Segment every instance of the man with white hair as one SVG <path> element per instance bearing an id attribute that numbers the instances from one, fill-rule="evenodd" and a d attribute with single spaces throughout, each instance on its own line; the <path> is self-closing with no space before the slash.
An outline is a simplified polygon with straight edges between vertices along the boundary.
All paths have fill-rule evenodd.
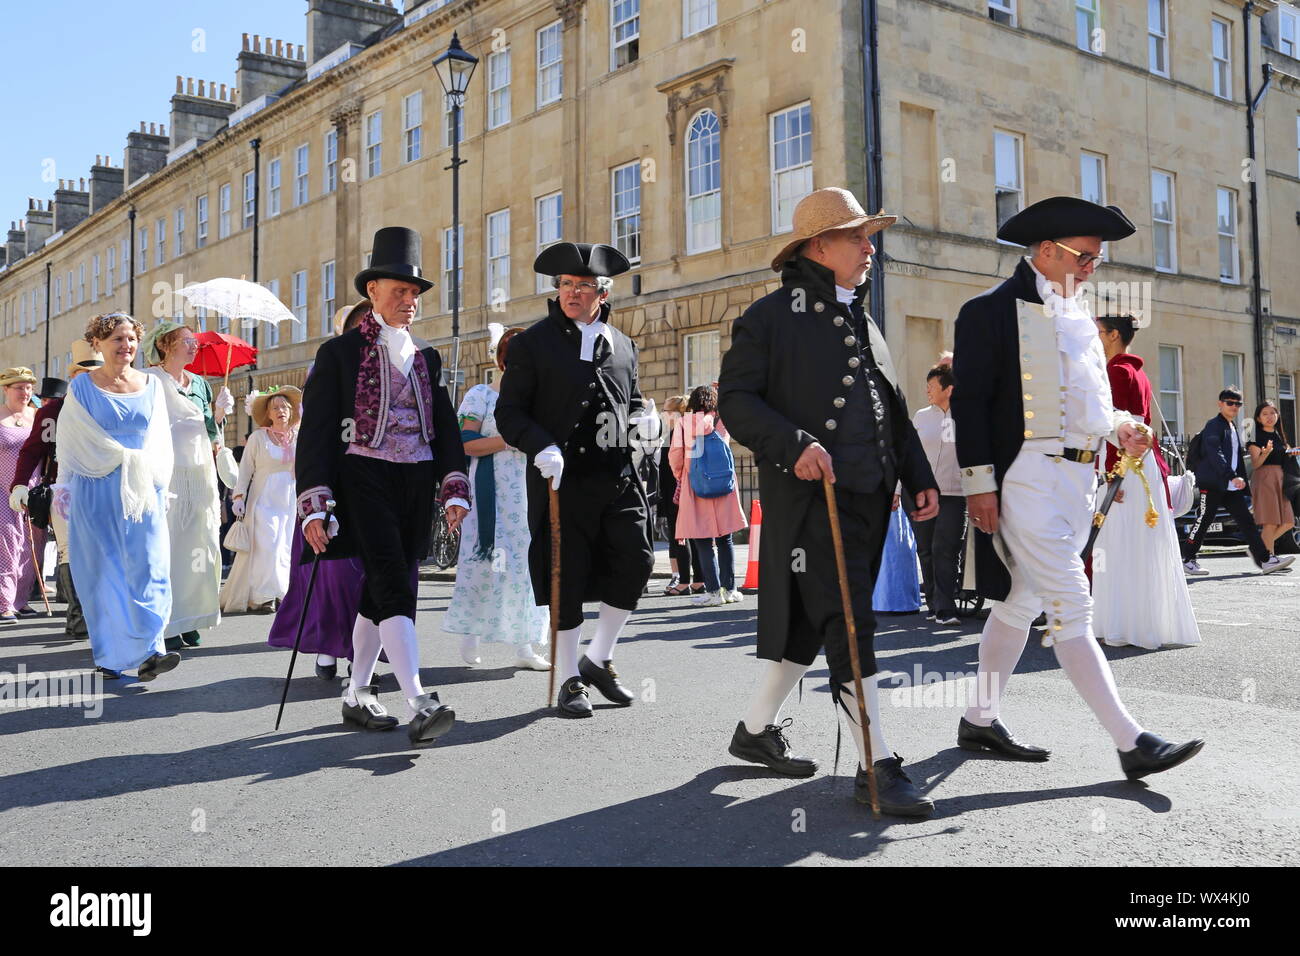
<path id="1" fill-rule="evenodd" d="M 525 452 L 537 467 L 528 477 L 531 576 L 537 605 L 550 605 L 550 535 L 547 482 L 559 492 L 561 586 L 558 633 L 552 659 L 561 683 L 557 704 L 560 717 L 592 717 L 588 685 L 619 706 L 629 706 L 635 696 L 620 683 L 612 662 L 615 643 L 650 578 L 654 557 L 648 533 L 646 492 L 632 463 L 632 443 L 650 439 L 659 421 L 647 412 L 639 389 L 636 345 L 609 322 L 612 277 L 630 269 L 629 261 L 608 245 L 561 242 L 546 248 L 533 263 L 536 273 L 551 276 L 559 295 L 548 302 L 548 316 L 510 341 L 510 374 L 504 377 L 496 410 L 497 427 L 508 444 Z M 595 632 L 580 662 L 578 657 L 584 600 L 601 601 Z"/>

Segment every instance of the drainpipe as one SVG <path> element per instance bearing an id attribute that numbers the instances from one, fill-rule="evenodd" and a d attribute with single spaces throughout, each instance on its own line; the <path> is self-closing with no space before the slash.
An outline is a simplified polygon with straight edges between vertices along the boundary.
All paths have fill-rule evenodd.
<path id="1" fill-rule="evenodd" d="M 1265 63 L 1263 70 L 1264 81 L 1257 95 L 1252 97 L 1250 86 L 1251 56 L 1251 19 L 1256 0 L 1247 0 L 1243 10 L 1244 74 L 1248 155 L 1251 175 L 1248 184 L 1252 247 L 1252 278 L 1251 301 L 1255 374 L 1257 386 L 1257 401 L 1263 401 L 1267 391 L 1264 378 L 1264 340 L 1258 200 L 1255 123 L 1255 115 L 1272 80 L 1273 66 Z"/>
<path id="2" fill-rule="evenodd" d="M 882 159 L 880 105 L 881 92 L 878 65 L 878 0 L 862 0 L 862 39 L 864 106 L 864 128 L 866 135 L 867 167 L 865 206 L 867 213 L 873 215 L 883 207 Z M 877 250 L 872 268 L 869 306 L 869 313 L 883 333 L 885 329 L 885 309 L 883 264 L 887 259 L 884 250 L 884 231 L 876 233 L 873 242 Z"/>

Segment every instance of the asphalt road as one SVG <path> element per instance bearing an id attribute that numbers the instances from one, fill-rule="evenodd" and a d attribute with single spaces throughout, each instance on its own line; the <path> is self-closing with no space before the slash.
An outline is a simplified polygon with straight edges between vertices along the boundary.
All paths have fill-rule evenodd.
<path id="1" fill-rule="evenodd" d="M 458 710 L 455 729 L 430 749 L 413 750 L 403 733 L 350 732 L 340 723 L 336 684 L 319 681 L 301 657 L 281 731 L 271 732 L 289 654 L 266 647 L 267 617 L 229 617 L 177 670 L 149 684 L 113 681 L 81 706 L 0 708 L 0 853 L 8 865 L 731 864 L 1151 865 L 1300 864 L 1300 772 L 1294 749 L 1300 730 L 1300 573 L 1257 576 L 1244 556 L 1203 557 L 1213 576 L 1191 583 L 1203 644 L 1159 652 L 1107 649 L 1123 699 L 1141 724 L 1170 739 L 1205 736 L 1205 750 L 1189 764 L 1139 783 L 1124 782 L 1108 738 L 1038 640 L 1031 639 L 1004 705 L 1004 719 L 1019 737 L 1054 750 L 1047 764 L 1009 763 L 970 754 L 954 747 L 966 674 L 974 674 L 978 622 L 945 630 L 915 615 L 883 617 L 877 643 L 882 667 L 939 680 L 916 697 L 886 691 L 883 720 L 887 739 L 937 807 L 924 822 L 875 821 L 852 798 L 853 747 L 846 735 L 838 776 L 831 773 L 836 733 L 824 668 L 816 667 L 786 711 L 796 749 L 823 762 L 817 777 L 793 782 L 727 756 L 727 742 L 760 670 L 752 651 L 756 597 L 737 607 L 695 609 L 681 598 L 646 598 L 615 654 L 622 679 L 641 696 L 629 710 L 598 705 L 594 720 L 564 721 L 543 709 L 547 674 L 512 670 L 507 648 L 488 646 L 476 670 L 460 664 L 456 639 L 438 628 L 452 585 L 428 580 L 421 587 L 419 614 L 425 681 Z M 85 672 L 89 649 L 64 637 L 58 617 L 0 630 L 0 672 Z M 397 684 L 389 673 L 381 682 L 381 699 L 402 714 Z"/>

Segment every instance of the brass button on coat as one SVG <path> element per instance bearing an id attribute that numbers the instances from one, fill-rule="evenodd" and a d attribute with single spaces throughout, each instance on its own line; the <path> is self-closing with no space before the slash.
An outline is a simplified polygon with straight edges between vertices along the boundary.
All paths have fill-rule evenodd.
<path id="1" fill-rule="evenodd" d="M 852 386 L 854 380 L 852 375 L 845 375 L 842 379 L 842 384 L 847 387 Z"/>
<path id="2" fill-rule="evenodd" d="M 844 344 L 847 346 L 854 346 L 856 343 L 856 336 L 851 335 L 844 338 Z"/>
<path id="3" fill-rule="evenodd" d="M 836 316 L 833 320 L 833 324 L 838 327 L 844 325 L 846 320 L 841 316 Z"/>
<path id="4" fill-rule="evenodd" d="M 849 367 L 853 368 L 857 368 L 860 364 L 860 360 L 856 356 L 849 359 L 848 362 Z"/>
<path id="5" fill-rule="evenodd" d="M 826 429 L 834 431 L 837 427 L 837 422 L 833 419 L 828 419 L 825 423 Z"/>
<path id="6" fill-rule="evenodd" d="M 846 402 L 845 397 L 837 397 L 833 399 L 833 405 L 837 408 L 843 408 Z"/>

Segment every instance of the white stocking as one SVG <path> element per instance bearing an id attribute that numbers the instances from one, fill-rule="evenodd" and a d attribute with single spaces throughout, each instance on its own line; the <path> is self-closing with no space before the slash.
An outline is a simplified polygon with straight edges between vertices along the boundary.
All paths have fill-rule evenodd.
<path id="1" fill-rule="evenodd" d="M 864 677 L 862 682 L 868 720 L 873 762 L 894 756 L 883 736 L 880 713 L 877 675 Z M 850 727 L 859 755 L 859 766 L 865 770 L 867 765 L 867 756 L 860 726 L 856 699 L 852 684 L 843 684 L 841 688 L 839 709 L 847 716 Z"/>
<path id="2" fill-rule="evenodd" d="M 381 621 L 378 627 L 379 636 L 396 678 L 409 704 L 425 692 L 420 682 L 419 665 L 419 650 L 414 620 L 408 617 L 394 616 Z"/>
<path id="3" fill-rule="evenodd" d="M 744 717 L 745 729 L 752 734 L 761 734 L 767 726 L 777 724 L 781 708 L 795 687 L 811 665 L 803 665 L 787 660 L 765 662 L 765 668 L 749 704 L 749 708 Z"/>
<path id="4" fill-rule="evenodd" d="M 615 643 L 623 627 L 630 616 L 631 611 L 617 608 L 602 602 L 595 633 L 586 651 L 586 656 L 601 668 L 606 660 L 612 660 Z"/>
<path id="5" fill-rule="evenodd" d="M 579 676 L 578 663 L 578 648 L 581 636 L 581 626 L 567 630 L 561 630 L 557 632 L 556 646 L 553 650 L 553 658 L 558 682 L 562 683 L 570 678 Z"/>
<path id="6" fill-rule="evenodd" d="M 976 686 L 977 702 L 966 710 L 965 719 L 976 726 L 988 727 L 999 717 L 1001 695 L 1021 656 L 1027 641 L 1029 630 L 1003 622 L 994 611 L 987 619 L 980 639 Z"/>
<path id="7" fill-rule="evenodd" d="M 372 680 L 377 661 L 382 649 L 379 627 L 364 616 L 358 615 L 354 624 L 352 639 L 354 653 L 351 671 L 351 677 L 344 695 L 346 701 L 351 705 L 356 706 L 355 688 L 368 686 Z"/>
<path id="8" fill-rule="evenodd" d="M 1057 659 L 1066 675 L 1113 740 L 1116 748 L 1122 751 L 1132 750 L 1142 729 L 1133 719 L 1120 700 L 1111 671 L 1095 639 L 1089 634 L 1053 644 Z"/>

